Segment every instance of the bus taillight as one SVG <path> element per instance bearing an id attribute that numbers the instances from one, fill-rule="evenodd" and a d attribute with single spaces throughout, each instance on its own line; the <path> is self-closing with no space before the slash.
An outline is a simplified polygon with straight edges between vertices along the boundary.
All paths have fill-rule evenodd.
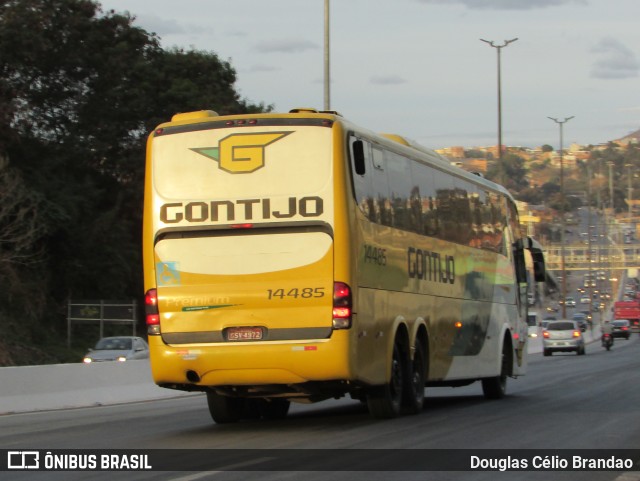
<path id="1" fill-rule="evenodd" d="M 148 335 L 160 335 L 160 322 L 158 306 L 157 289 L 149 289 L 145 295 L 145 308 L 147 331 Z"/>
<path id="2" fill-rule="evenodd" d="M 351 327 L 352 305 L 352 300 L 351 289 L 347 284 L 340 282 L 334 282 L 333 307 L 333 329 L 348 329 Z"/>

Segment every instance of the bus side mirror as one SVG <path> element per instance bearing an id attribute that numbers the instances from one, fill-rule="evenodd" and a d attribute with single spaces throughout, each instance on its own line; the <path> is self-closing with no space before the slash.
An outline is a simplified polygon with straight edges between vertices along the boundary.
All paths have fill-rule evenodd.
<path id="1" fill-rule="evenodd" d="M 534 276 L 535 282 L 546 282 L 546 270 L 544 256 L 542 247 L 537 241 L 530 237 L 526 237 L 524 240 L 524 247 L 530 251 L 533 263 Z"/>
<path id="2" fill-rule="evenodd" d="M 354 159 L 354 167 L 356 174 L 361 175 L 361 176 L 365 174 L 365 165 L 364 144 L 362 140 L 358 140 L 353 142 L 352 146 Z"/>
<path id="3" fill-rule="evenodd" d="M 514 246 L 516 253 L 521 253 L 524 249 L 529 250 L 532 258 L 533 264 L 534 278 L 536 282 L 546 282 L 546 270 L 543 250 L 541 245 L 537 241 L 530 237 L 524 237 L 516 242 Z"/>
<path id="4" fill-rule="evenodd" d="M 546 282 L 545 263 L 543 253 L 540 251 L 531 251 L 532 255 L 534 274 L 534 278 L 536 282 Z"/>

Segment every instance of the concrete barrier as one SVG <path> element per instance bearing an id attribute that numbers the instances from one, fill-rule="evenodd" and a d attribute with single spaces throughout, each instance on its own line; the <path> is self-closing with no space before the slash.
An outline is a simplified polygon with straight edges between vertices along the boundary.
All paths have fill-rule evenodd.
<path id="1" fill-rule="evenodd" d="M 35 366 L 5 367 L 0 368 L 0 415 L 4 414 L 56 409 L 61 409 L 123 403 L 190 395 L 190 393 L 161 388 L 155 385 L 152 378 L 148 359 L 124 362 L 107 362 L 87 364 L 66 364 Z"/>
<path id="2" fill-rule="evenodd" d="M 65 364 L 37 366 L 7 367 L 0 368 L 0 415 L 4 414 L 84 407 L 133 402 L 200 394 L 160 388 L 153 383 L 149 360 L 136 360 L 138 361 Z M 529 354 L 542 352 L 542 339 L 529 337 L 528 350 Z M 599 329 L 585 333 L 586 342 L 591 343 L 599 339 Z"/>

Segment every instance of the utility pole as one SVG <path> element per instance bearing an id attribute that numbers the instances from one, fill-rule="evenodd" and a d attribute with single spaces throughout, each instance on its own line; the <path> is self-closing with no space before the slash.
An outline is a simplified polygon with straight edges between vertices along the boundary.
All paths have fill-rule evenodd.
<path id="1" fill-rule="evenodd" d="M 564 176 L 563 159 L 563 125 L 575 116 L 571 116 L 561 121 L 555 118 L 547 117 L 559 125 L 560 129 L 560 184 L 561 206 L 561 262 L 562 284 L 562 297 L 563 301 L 562 306 L 562 318 L 566 320 L 566 306 L 567 284 L 565 264 L 565 231 L 566 227 L 565 212 Z"/>
<path id="2" fill-rule="evenodd" d="M 515 38 L 510 40 L 505 40 L 502 45 L 497 45 L 492 41 L 481 39 L 479 39 L 497 50 L 497 86 L 498 108 L 498 160 L 502 173 L 502 184 L 505 184 L 504 173 L 504 167 L 502 164 L 502 112 L 501 89 L 501 50 L 509 44 L 519 39 Z"/>
<path id="3" fill-rule="evenodd" d="M 331 110 L 330 105 L 330 0 L 324 0 L 324 110 Z"/>
<path id="4" fill-rule="evenodd" d="M 627 198 L 628 208 L 628 219 L 629 217 L 628 223 L 631 224 L 632 222 L 632 195 L 633 191 L 632 184 L 632 170 L 633 165 L 629 163 L 625 164 L 628 169 L 628 194 Z"/>
<path id="5" fill-rule="evenodd" d="M 592 193 L 591 188 L 591 168 L 588 162 L 586 166 L 587 172 L 587 187 L 588 191 L 587 198 L 587 207 L 588 211 L 587 222 L 587 248 L 588 278 L 590 283 L 592 278 L 591 276 L 593 272 L 592 268 L 591 257 L 591 224 L 592 220 L 591 211 L 591 197 Z M 589 303 L 589 314 L 590 318 L 589 322 L 592 327 L 593 325 L 593 299 L 590 295 L 592 302 Z"/>

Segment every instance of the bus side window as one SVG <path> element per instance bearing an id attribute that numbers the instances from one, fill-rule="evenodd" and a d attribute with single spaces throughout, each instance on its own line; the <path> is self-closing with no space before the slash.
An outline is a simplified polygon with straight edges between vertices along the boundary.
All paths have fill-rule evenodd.
<path id="1" fill-rule="evenodd" d="M 354 175 L 352 175 L 354 190 L 356 201 L 360 209 L 368 219 L 375 222 L 376 219 L 374 201 L 375 197 L 375 190 L 372 185 L 371 151 L 371 147 L 368 142 L 352 136 L 350 139 L 350 151 L 352 158 L 352 168 Z"/>
<path id="2" fill-rule="evenodd" d="M 356 174 L 363 176 L 366 172 L 365 165 L 365 161 L 364 144 L 362 140 L 355 140 L 352 145 L 353 150 L 354 168 Z"/>
<path id="3" fill-rule="evenodd" d="M 391 200 L 389 191 L 388 178 L 384 153 L 382 149 L 372 145 L 371 156 L 373 166 L 372 185 L 374 197 L 373 200 L 373 213 L 374 217 L 371 220 L 382 225 L 393 226 L 393 213 L 391 205 Z"/>

